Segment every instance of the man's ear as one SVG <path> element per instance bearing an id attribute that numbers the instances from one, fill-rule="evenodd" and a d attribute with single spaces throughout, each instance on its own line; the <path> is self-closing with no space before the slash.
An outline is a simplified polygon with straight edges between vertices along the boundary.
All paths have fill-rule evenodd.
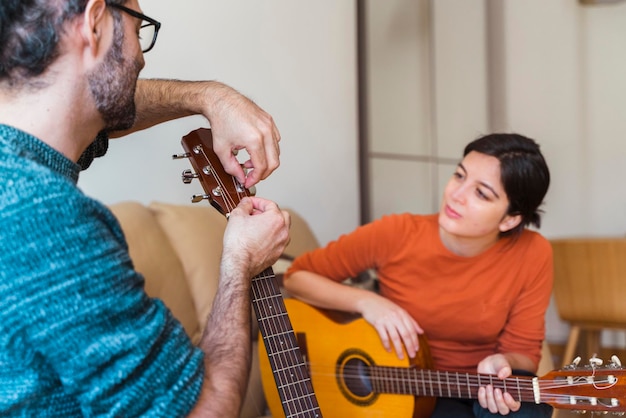
<path id="1" fill-rule="evenodd" d="M 502 232 L 506 232 L 516 227 L 520 224 L 522 220 L 522 216 L 519 214 L 515 214 L 517 215 L 506 215 L 500 223 L 499 226 L 499 230 Z"/>
<path id="2" fill-rule="evenodd" d="M 95 57 L 102 53 L 108 45 L 108 31 L 111 31 L 107 26 L 107 15 L 106 10 L 107 6 L 105 0 L 89 0 L 86 6 L 83 18 L 82 33 L 85 45 L 91 51 L 91 55 Z"/>

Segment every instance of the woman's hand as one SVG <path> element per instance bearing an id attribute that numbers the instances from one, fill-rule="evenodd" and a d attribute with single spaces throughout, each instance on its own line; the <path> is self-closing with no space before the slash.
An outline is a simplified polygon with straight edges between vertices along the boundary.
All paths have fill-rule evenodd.
<path id="1" fill-rule="evenodd" d="M 414 357 L 419 349 L 418 334 L 422 334 L 423 330 L 415 320 L 403 309 L 389 300 L 381 296 L 372 293 L 371 297 L 362 300 L 359 304 L 359 311 L 365 320 L 375 328 L 379 335 L 383 345 L 388 352 L 392 352 L 392 345 L 395 350 L 398 358 L 403 359 L 403 344 L 410 358 Z"/>
<path id="2" fill-rule="evenodd" d="M 501 389 L 495 388 L 491 385 L 486 386 L 479 388 L 478 395 L 478 400 L 481 406 L 487 409 L 492 413 L 498 413 L 502 415 L 507 415 L 511 412 L 519 411 L 521 403 L 514 400 L 512 396 L 507 392 L 503 392 Z M 495 374 L 500 379 L 504 379 L 512 375 L 512 368 L 506 356 L 502 354 L 494 354 L 483 359 L 479 364 L 477 368 L 478 373 L 491 374 Z"/>

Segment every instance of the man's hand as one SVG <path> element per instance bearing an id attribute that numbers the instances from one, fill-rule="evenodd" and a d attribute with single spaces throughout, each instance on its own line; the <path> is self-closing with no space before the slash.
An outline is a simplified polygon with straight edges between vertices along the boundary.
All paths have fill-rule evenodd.
<path id="1" fill-rule="evenodd" d="M 279 144 L 281 137 L 272 117 L 252 101 L 232 88 L 222 83 L 214 81 L 186 81 L 159 79 L 139 79 L 135 96 L 137 112 L 135 125 L 129 130 L 109 133 L 111 137 L 118 137 L 150 127 L 160 123 L 192 115 L 202 115 L 208 119 L 212 130 L 214 150 L 227 173 L 236 177 L 247 189 L 269 176 L 279 165 Z M 233 152 L 245 149 L 251 158 L 243 163 L 247 171 L 247 176 Z"/>
<path id="2" fill-rule="evenodd" d="M 210 103 L 203 113 L 210 121 L 214 142 L 213 147 L 226 172 L 236 177 L 247 189 L 268 176 L 279 166 L 279 158 L 280 152 L 279 143 L 281 139 L 280 134 L 271 116 L 249 99 L 227 86 L 212 87 L 214 96 L 210 96 Z M 244 148 L 250 157 L 243 165 L 247 170 L 247 176 L 233 152 Z"/>
<path id="3" fill-rule="evenodd" d="M 256 197 L 247 197 L 242 199 L 240 203 L 230 214 L 228 223 L 224 234 L 222 264 L 225 269 L 242 272 L 244 277 L 248 279 L 253 277 L 274 263 L 282 253 L 289 241 L 290 216 L 288 212 L 280 210 L 274 202 Z"/>

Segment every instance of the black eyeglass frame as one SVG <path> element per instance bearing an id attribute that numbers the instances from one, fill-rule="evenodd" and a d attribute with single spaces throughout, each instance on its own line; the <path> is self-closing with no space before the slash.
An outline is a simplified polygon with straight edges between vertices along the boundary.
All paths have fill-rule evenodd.
<path id="1" fill-rule="evenodd" d="M 149 47 L 141 51 L 144 53 L 146 53 L 152 49 L 155 45 L 158 33 L 161 26 L 161 23 L 156 20 L 134 10 L 129 8 L 122 5 L 117 4 L 107 3 L 108 6 L 118 9 L 130 15 L 143 21 L 147 21 L 148 23 L 141 26 L 141 28 L 149 26 L 154 26 L 155 30 Z"/>

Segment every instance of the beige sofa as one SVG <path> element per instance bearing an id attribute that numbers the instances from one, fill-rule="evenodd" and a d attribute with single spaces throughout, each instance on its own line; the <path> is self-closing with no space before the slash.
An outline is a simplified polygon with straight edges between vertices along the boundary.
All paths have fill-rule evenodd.
<path id="1" fill-rule="evenodd" d="M 198 341 L 210 309 L 217 286 L 219 260 L 222 248 L 222 238 L 226 222 L 225 218 L 207 203 L 199 203 L 195 205 L 177 205 L 161 203 L 142 204 L 135 202 L 122 202 L 110 207 L 120 222 L 128 242 L 130 254 L 136 269 L 144 275 L 146 291 L 149 295 L 162 299 L 181 323 L 194 342 Z M 267 413 L 259 369 L 257 346 L 257 332 L 252 332 L 253 346 L 253 364 L 246 398 L 240 418 L 250 418 L 262 416 Z M 288 256 L 296 256 L 305 251 L 317 247 L 318 242 L 306 223 L 298 214 L 290 210 L 292 219 L 291 240 L 285 252 Z M 280 259 L 275 266 L 275 273 L 284 272 Z"/>

